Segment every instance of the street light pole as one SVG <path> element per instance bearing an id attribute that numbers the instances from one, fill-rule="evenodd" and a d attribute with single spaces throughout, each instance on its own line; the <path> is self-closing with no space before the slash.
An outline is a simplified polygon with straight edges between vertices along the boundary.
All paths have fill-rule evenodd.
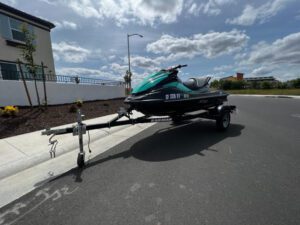
<path id="1" fill-rule="evenodd" d="M 130 35 L 128 33 L 127 35 L 127 40 L 128 54 L 128 67 L 129 71 L 128 69 L 129 73 L 131 73 L 130 62 L 130 54 L 129 39 Z"/>
<path id="2" fill-rule="evenodd" d="M 131 74 L 132 76 L 131 72 L 130 57 L 130 47 L 129 38 L 132 36 L 140 36 L 138 37 L 143 38 L 143 35 L 135 33 L 136 34 L 127 34 L 127 39 L 128 55 L 128 75 L 130 76 L 129 83 L 129 87 L 131 90 Z"/>

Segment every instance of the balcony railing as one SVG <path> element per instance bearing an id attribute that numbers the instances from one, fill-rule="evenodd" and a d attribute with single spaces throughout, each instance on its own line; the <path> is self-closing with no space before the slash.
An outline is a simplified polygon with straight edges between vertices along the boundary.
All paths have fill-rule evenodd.
<path id="1" fill-rule="evenodd" d="M 76 76 L 63 75 L 45 74 L 43 77 L 43 74 L 37 73 L 36 76 L 36 80 L 39 81 L 43 81 L 61 83 L 66 83 L 81 84 L 100 85 L 119 86 L 124 85 L 124 81 L 119 81 L 113 80 L 94 78 L 90 77 Z M 0 79 L 5 80 L 21 80 L 22 78 L 21 73 L 18 71 L 13 71 L 1 70 L 0 73 Z M 23 72 L 23 76 L 25 80 L 29 80 L 33 82 L 34 78 L 33 74 L 29 73 Z"/>

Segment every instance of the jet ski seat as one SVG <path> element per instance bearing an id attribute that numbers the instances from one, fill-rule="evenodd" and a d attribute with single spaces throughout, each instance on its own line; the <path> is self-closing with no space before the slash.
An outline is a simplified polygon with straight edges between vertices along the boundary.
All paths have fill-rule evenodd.
<path id="1" fill-rule="evenodd" d="M 202 88 L 206 86 L 211 78 L 212 77 L 205 77 L 201 78 L 190 78 L 186 81 L 183 82 L 183 84 L 187 87 L 192 90 L 197 90 Z"/>

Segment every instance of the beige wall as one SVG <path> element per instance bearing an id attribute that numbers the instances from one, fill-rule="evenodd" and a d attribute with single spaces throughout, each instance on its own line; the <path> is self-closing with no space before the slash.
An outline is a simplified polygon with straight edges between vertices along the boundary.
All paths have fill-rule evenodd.
<path id="1" fill-rule="evenodd" d="M 34 26 L 34 23 L 31 23 L 34 27 L 34 32 L 36 36 L 36 42 L 37 46 L 34 58 L 36 64 L 41 64 L 41 61 L 43 61 L 44 65 L 49 67 L 45 69 L 45 73 L 48 74 L 50 69 L 52 72 L 52 74 L 55 74 L 55 70 L 51 42 L 50 31 L 45 30 L 38 27 Z M 22 60 L 21 51 L 18 47 L 16 47 L 10 46 L 6 44 L 6 40 L 0 35 L 0 60 L 9 61 L 15 62 L 18 58 Z M 21 20 L 21 18 L 17 17 L 17 18 Z M 24 22 L 28 22 L 30 21 L 26 21 Z"/>
<path id="2" fill-rule="evenodd" d="M 44 65 L 48 67 L 48 68 L 45 69 L 45 73 L 48 74 L 50 69 L 52 72 L 52 74 L 55 74 L 55 68 L 54 64 L 53 55 L 52 49 L 50 32 L 43 30 L 40 28 L 34 27 L 34 31 L 36 35 L 37 48 L 36 49 L 35 58 L 34 58 L 36 63 L 39 64 L 43 61 Z"/>

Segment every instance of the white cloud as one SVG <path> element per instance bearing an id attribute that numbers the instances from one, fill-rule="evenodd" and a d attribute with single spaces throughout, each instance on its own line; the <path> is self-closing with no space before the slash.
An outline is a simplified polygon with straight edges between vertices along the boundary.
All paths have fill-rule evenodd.
<path id="1" fill-rule="evenodd" d="M 108 72 L 95 69 L 86 68 L 82 67 L 64 67 L 56 70 L 57 75 L 58 74 L 72 76 L 78 76 L 92 78 L 104 79 L 113 80 L 121 80 L 123 79 L 122 76 L 113 74 Z"/>
<path id="2" fill-rule="evenodd" d="M 136 22 L 145 25 L 149 24 L 153 26 L 155 22 L 168 23 L 172 23 L 176 21 L 178 16 L 181 14 L 183 6 L 183 0 L 163 0 L 165 1 L 157 0 L 99 0 L 60 0 L 62 1 L 54 0 L 41 0 L 50 4 L 61 4 L 72 9 L 76 13 L 81 16 L 87 18 L 95 18 L 101 20 L 106 19 L 113 19 L 116 23 L 118 25 L 128 24 L 130 22 Z"/>
<path id="3" fill-rule="evenodd" d="M 223 55 L 232 53 L 240 50 L 246 45 L 249 38 L 243 31 L 233 30 L 229 32 L 212 32 L 205 34 L 196 34 L 189 38 L 185 37 L 178 38 L 170 35 L 164 35 L 158 40 L 154 42 L 147 45 L 147 51 L 152 52 L 158 54 L 169 54 L 168 60 L 174 59 L 185 58 L 192 58 L 198 55 L 201 55 L 207 58 L 212 58 Z"/>
<path id="4" fill-rule="evenodd" d="M 114 60 L 116 57 L 116 55 L 111 55 L 109 56 L 108 57 L 109 60 Z"/>
<path id="5" fill-rule="evenodd" d="M 232 65 L 223 65 L 216 67 L 212 70 L 221 72 L 230 70 L 234 67 Z"/>
<path id="6" fill-rule="evenodd" d="M 94 18 L 101 19 L 103 16 L 99 11 L 97 8 L 97 5 L 95 1 L 87 0 L 63 0 L 62 3 L 69 7 L 75 12 L 79 15 L 86 18 Z"/>
<path id="7" fill-rule="evenodd" d="M 273 76 L 277 79 L 283 81 L 289 80 L 297 78 L 300 78 L 299 70 L 299 66 L 295 65 L 270 65 L 263 65 L 263 66 L 253 69 L 249 74 L 249 76 Z"/>
<path id="8" fill-rule="evenodd" d="M 238 70 L 243 71 L 248 71 L 250 75 L 258 76 L 271 75 L 281 80 L 285 80 L 295 78 L 300 76 L 300 44 L 300 32 L 296 33 L 293 33 L 282 38 L 278 39 L 271 43 L 261 42 L 258 43 L 251 48 L 249 52 L 243 53 L 239 61 L 236 57 L 237 62 Z"/>
<path id="9" fill-rule="evenodd" d="M 234 0 L 210 0 L 205 4 L 203 3 L 199 6 L 201 7 L 204 14 L 211 15 L 219 15 L 221 12 L 221 8 L 222 6 L 227 4 L 231 4 L 235 2 Z"/>
<path id="10" fill-rule="evenodd" d="M 143 68 L 152 68 L 159 65 L 160 64 L 159 59 L 158 61 L 156 57 L 156 59 L 152 59 L 147 57 L 139 56 L 135 56 L 131 57 L 131 63 L 134 67 L 135 66 Z"/>
<path id="11" fill-rule="evenodd" d="M 57 1 L 58 0 L 40 0 L 38 1 L 44 2 L 50 5 L 56 5 Z"/>
<path id="12" fill-rule="evenodd" d="M 73 30 L 77 30 L 77 28 L 78 28 L 76 23 L 69 21 L 63 20 L 62 22 L 54 21 L 54 23 L 56 27 L 56 29 L 66 29 Z"/>
<path id="13" fill-rule="evenodd" d="M 269 66 L 262 66 L 260 67 L 259 67 L 253 70 L 252 73 L 252 74 L 257 75 L 263 76 L 270 73 L 275 69 Z"/>
<path id="14" fill-rule="evenodd" d="M 234 58 L 236 61 L 240 61 L 244 60 L 247 56 L 247 52 L 245 50 L 244 52 L 240 52 L 235 55 Z"/>
<path id="15" fill-rule="evenodd" d="M 190 7 L 188 9 L 188 13 L 196 16 L 198 15 L 200 10 L 197 4 L 196 3 L 192 3 Z"/>
<path id="16" fill-rule="evenodd" d="M 261 42 L 253 46 L 251 51 L 246 58 L 242 63 L 245 64 L 271 64 L 275 65 L 282 64 L 296 65 L 300 65 L 300 32 L 294 33 L 277 40 L 270 44 L 263 42 Z"/>
<path id="17" fill-rule="evenodd" d="M 128 65 L 121 65 L 117 63 L 113 63 L 109 65 L 109 68 L 111 72 L 117 76 L 121 77 L 123 79 L 125 74 L 128 69 Z M 131 67 L 132 77 L 132 83 L 133 87 L 138 84 L 138 83 L 142 81 L 142 79 L 146 77 L 149 73 L 149 71 L 144 71 L 143 73 L 139 73 L 132 68 Z"/>
<path id="18" fill-rule="evenodd" d="M 17 4 L 17 0 L 3 0 L 2 2 L 5 4 L 9 5 L 14 6 Z"/>
<path id="19" fill-rule="evenodd" d="M 192 14 L 196 16 L 200 14 L 200 12 L 210 16 L 216 16 L 220 14 L 224 5 L 227 5 L 235 3 L 235 0 L 209 0 L 205 3 L 202 3 L 198 4 L 192 1 L 187 4 L 188 9 L 188 13 Z"/>
<path id="20" fill-rule="evenodd" d="M 213 58 L 222 55 L 231 53 L 237 51 L 243 47 L 247 42 L 249 38 L 245 33 L 237 30 L 233 30 L 229 32 L 218 33 L 220 32 L 212 32 L 205 34 L 196 34 L 189 38 L 179 38 L 168 35 L 164 35 L 158 40 L 154 42 L 147 45 L 147 51 L 157 54 L 161 55 L 153 58 L 141 56 L 131 56 L 131 62 L 132 66 L 142 68 L 148 71 L 152 71 L 161 69 L 163 63 L 170 62 L 186 58 L 192 58 L 201 55 L 208 58 Z M 124 63 L 127 63 L 127 58 L 124 58 Z"/>
<path id="21" fill-rule="evenodd" d="M 114 63 L 110 64 L 110 69 L 115 73 L 119 75 L 123 76 L 125 75 L 127 70 L 128 70 L 128 65 L 121 65 L 117 63 Z"/>
<path id="22" fill-rule="evenodd" d="M 91 51 L 82 47 L 81 47 L 75 43 L 70 43 L 62 41 L 63 42 L 57 43 L 53 43 L 52 46 L 53 51 L 55 60 L 57 61 L 61 59 L 65 61 L 65 62 L 76 63 L 81 63 L 87 60 L 88 57 L 91 53 Z"/>
<path id="23" fill-rule="evenodd" d="M 288 3 L 294 0 L 276 0 L 272 1 L 269 1 L 266 3 L 256 8 L 251 5 L 246 5 L 241 15 L 235 18 L 226 20 L 226 23 L 237 25 L 241 25 L 246 26 L 252 25 L 256 22 L 259 22 L 260 24 L 264 23 L 274 16 L 281 10 L 285 7 L 287 3 Z"/>

